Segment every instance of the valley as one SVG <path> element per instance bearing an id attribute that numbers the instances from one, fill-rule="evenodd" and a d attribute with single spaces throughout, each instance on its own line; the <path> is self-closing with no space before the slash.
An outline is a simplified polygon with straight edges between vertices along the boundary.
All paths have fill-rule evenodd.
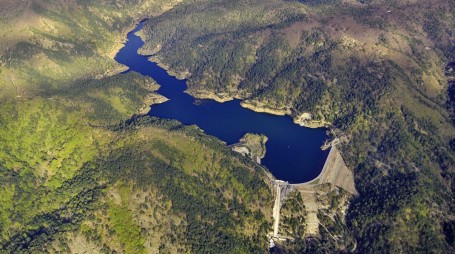
<path id="1" fill-rule="evenodd" d="M 453 81 L 451 65 L 455 60 L 455 7 L 452 1 L 391 0 L 226 1 L 222 0 L 100 0 L 86 1 L 0 0 L 0 251 L 7 253 L 269 253 L 270 237 L 278 227 L 278 235 L 293 241 L 276 241 L 272 253 L 413 253 L 424 252 L 449 253 L 454 251 L 455 129 L 453 123 Z M 271 180 L 289 180 L 289 191 L 277 191 Z M 252 158 L 232 151 L 232 144 L 239 145 L 241 152 L 247 150 Z M 142 19 L 143 28 L 128 35 Z M 277 194 L 283 197 L 273 209 Z M 246 136 L 238 143 L 247 132 L 265 136 Z"/>

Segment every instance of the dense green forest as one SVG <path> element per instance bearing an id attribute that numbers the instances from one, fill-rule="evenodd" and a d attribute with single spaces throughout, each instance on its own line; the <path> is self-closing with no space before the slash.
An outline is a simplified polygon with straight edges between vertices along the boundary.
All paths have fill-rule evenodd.
<path id="1" fill-rule="evenodd" d="M 81 242 L 93 246 L 94 250 L 109 253 L 122 250 L 128 253 L 139 253 L 158 250 L 168 252 L 208 252 L 239 253 L 262 252 L 267 244 L 267 235 L 270 225 L 268 210 L 263 208 L 272 203 L 269 187 L 265 183 L 264 170 L 253 163 L 233 153 L 221 142 L 204 134 L 196 127 L 186 127 L 176 122 L 147 118 L 141 118 L 106 129 L 110 140 L 107 145 L 110 149 L 102 148 L 102 155 L 83 164 L 76 173 L 63 179 L 49 181 L 58 182 L 57 186 L 38 183 L 44 180 L 31 171 L 22 170 L 18 173 L 3 167 L 2 172 L 7 178 L 2 183 L 3 193 L 11 193 L 9 202 L 2 200 L 3 216 L 3 250 L 7 252 L 75 252 Z"/>
<path id="2" fill-rule="evenodd" d="M 455 32 L 455 7 L 452 1 L 227 1 L 202 0 L 185 2 L 170 11 L 148 21 L 141 35 L 147 42 L 142 51 L 180 77 L 188 79 L 189 92 L 197 96 L 201 90 L 244 99 L 279 109 L 288 108 L 293 118 L 307 112 L 315 119 L 331 123 L 333 135 L 343 138 L 342 151 L 348 166 L 354 170 L 359 197 L 354 198 L 347 213 L 345 236 L 355 243 L 356 252 L 453 252 L 453 230 L 455 175 L 455 130 L 453 125 L 454 103 L 453 62 L 455 58 L 454 36 Z M 320 236 L 331 242 L 330 236 Z"/>
<path id="3" fill-rule="evenodd" d="M 264 168 L 233 152 L 222 142 L 203 133 L 200 129 L 175 122 L 143 117 L 138 114 L 150 94 L 159 87 L 154 80 L 133 72 L 119 74 L 125 69 L 112 59 L 131 27 L 143 17 L 157 15 L 173 7 L 173 1 L 1 1 L 0 80 L 0 253 L 7 253 L 233 253 L 263 253 L 267 248 L 273 202 Z"/>
<path id="4" fill-rule="evenodd" d="M 319 253 L 350 252 L 365 253 L 424 252 L 449 253 L 454 251 L 455 217 L 455 103 L 454 64 L 455 6 L 452 1 L 319 0 L 251 0 L 114 0 L 75 1 L 5 0 L 0 2 L 0 246 L 2 253 L 265 253 L 268 245 L 267 233 L 271 232 L 273 199 L 265 169 L 248 159 L 233 152 L 222 142 L 205 134 L 195 126 L 184 126 L 178 122 L 138 116 L 147 96 L 159 87 L 153 80 L 134 73 L 118 74 L 125 69 L 112 59 L 130 29 L 139 19 L 149 18 L 141 34 L 146 43 L 142 51 L 180 77 L 188 79 L 190 93 L 197 95 L 203 92 L 244 99 L 273 108 L 284 109 L 294 118 L 308 112 L 316 120 L 330 124 L 331 135 L 341 139 L 340 149 L 347 164 L 354 171 L 358 196 L 354 197 L 326 185 L 325 207 L 316 215 L 321 223 L 319 236 L 305 237 L 305 205 L 298 193 L 293 193 L 283 205 L 281 229 L 296 240 L 279 243 L 278 253 Z M 346 211 L 339 211 L 339 203 L 351 203 Z"/>

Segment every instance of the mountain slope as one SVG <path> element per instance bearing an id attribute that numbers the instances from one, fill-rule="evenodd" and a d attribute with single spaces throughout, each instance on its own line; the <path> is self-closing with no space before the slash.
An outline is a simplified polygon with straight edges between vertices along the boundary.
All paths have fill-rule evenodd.
<path id="1" fill-rule="evenodd" d="M 271 230 L 272 199 L 263 169 L 228 150 L 224 144 L 193 127 L 185 127 L 175 122 L 134 116 L 143 108 L 148 95 L 158 89 L 154 81 L 134 73 L 118 75 L 123 69 L 112 58 L 124 39 L 125 31 L 139 19 L 150 17 L 141 35 L 147 41 L 143 51 L 175 74 L 189 79 L 189 92 L 196 96 L 222 99 L 241 98 L 245 107 L 285 112 L 306 126 L 330 125 L 332 137 L 339 137 L 344 160 L 354 171 L 359 196 L 352 199 L 346 215 L 337 206 L 345 197 L 342 191 L 328 191 L 327 208 L 319 211 L 320 236 L 302 239 L 304 208 L 298 193 L 283 207 L 284 231 L 296 234 L 296 241 L 282 246 L 287 252 L 451 252 L 454 248 L 454 164 L 453 87 L 447 85 L 453 73 L 450 63 L 454 61 L 454 4 L 450 1 L 357 1 L 351 0 L 309 1 L 232 1 L 210 0 L 166 1 L 127 0 L 109 1 L 3 1 L 1 5 L 0 54 L 0 211 L 0 243 L 3 252 L 119 252 L 130 253 L 153 252 L 214 252 L 237 253 L 264 252 L 267 248 L 266 234 Z"/>
<path id="2" fill-rule="evenodd" d="M 454 5 L 451 1 L 218 1 L 201 0 L 184 3 L 158 17 L 149 20 L 142 34 L 146 41 L 143 54 L 155 54 L 151 58 L 179 77 L 189 79 L 189 93 L 202 98 L 209 97 L 223 100 L 235 97 L 244 99 L 243 105 L 252 109 L 286 112 L 304 125 L 314 126 L 331 124 L 333 136 L 343 141 L 342 151 L 349 167 L 354 169 L 359 197 L 353 200 L 347 215 L 347 224 L 352 236 L 357 242 L 355 251 L 402 252 L 430 251 L 445 252 L 453 249 L 453 234 L 455 170 L 455 153 L 449 143 L 453 142 L 455 131 L 448 108 L 448 79 L 444 72 L 446 66 L 454 60 Z M 333 241 L 328 234 L 324 238 Z"/>
<path id="3" fill-rule="evenodd" d="M 178 123 L 137 116 L 149 102 L 147 97 L 160 87 L 151 79 L 133 72 L 119 74 L 124 68 L 111 59 L 126 36 L 125 32 L 142 17 L 157 15 L 173 7 L 178 1 L 37 1 L 0 1 L 2 15 L 0 49 L 0 176 L 0 244 L 2 253 L 102 253 L 213 252 L 236 253 L 265 252 L 268 242 L 266 237 L 271 225 L 272 198 L 264 169 L 230 151 L 224 143 L 203 133 L 195 127 L 185 127 Z"/>

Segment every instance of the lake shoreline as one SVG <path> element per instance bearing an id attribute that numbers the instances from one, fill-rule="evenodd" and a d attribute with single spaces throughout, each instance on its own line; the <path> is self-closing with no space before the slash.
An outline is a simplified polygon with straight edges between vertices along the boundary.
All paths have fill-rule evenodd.
<path id="1" fill-rule="evenodd" d="M 318 128 L 314 129 L 304 128 L 296 124 L 291 115 L 291 110 L 281 112 L 270 109 L 260 114 L 260 109 L 256 108 L 248 109 L 243 98 L 210 92 L 199 93 L 189 89 L 185 78 L 189 73 L 176 73 L 160 61 L 152 62 L 156 57 L 143 55 L 139 53 L 144 43 L 139 35 L 144 23 L 142 21 L 136 28 L 128 33 L 128 39 L 124 46 L 118 53 L 114 59 L 118 62 L 129 67 L 129 71 L 134 71 L 150 77 L 161 87 L 153 92 L 161 95 L 157 102 L 165 102 L 153 105 L 147 115 L 164 119 L 174 119 L 186 125 L 196 125 L 207 134 L 215 137 L 228 144 L 238 143 L 240 138 L 246 133 L 258 133 L 270 138 L 265 145 L 267 149 L 265 156 L 260 162 L 273 174 L 274 178 L 283 180 L 293 183 L 305 182 L 314 178 L 320 174 L 329 151 L 322 151 L 321 146 L 328 137 L 325 128 Z M 144 106 L 141 111 L 142 115 L 149 109 Z M 149 95 L 145 103 L 153 103 Z M 213 100 L 205 100 L 209 98 Z"/>
<path id="2" fill-rule="evenodd" d="M 311 113 L 305 112 L 300 115 L 293 114 L 292 108 L 281 109 L 258 105 L 262 103 L 241 96 L 233 95 L 226 93 L 218 93 L 210 91 L 190 89 L 188 86 L 184 92 L 196 99 L 203 100 L 213 100 L 219 103 L 225 103 L 237 99 L 241 101 L 240 106 L 258 113 L 265 113 L 279 116 L 283 116 L 287 115 L 293 119 L 294 123 L 302 127 L 314 129 L 323 128 L 329 129 L 332 125 L 331 123 L 323 120 L 302 119 L 302 115 L 309 114 L 311 117 Z M 137 53 L 143 57 L 147 57 L 150 62 L 156 64 L 164 70 L 165 70 L 167 74 L 179 80 L 186 81 L 190 77 L 191 73 L 188 71 L 183 72 L 174 70 L 168 65 L 166 64 L 156 55 L 160 50 L 154 51 L 152 56 L 144 54 L 149 52 L 141 51 L 141 47 Z M 135 33 L 143 40 L 145 39 L 139 31 Z"/>

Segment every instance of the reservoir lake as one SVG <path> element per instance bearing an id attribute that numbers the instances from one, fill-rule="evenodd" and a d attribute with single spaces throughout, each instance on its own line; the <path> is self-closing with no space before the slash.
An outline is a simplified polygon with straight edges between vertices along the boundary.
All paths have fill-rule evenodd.
<path id="1" fill-rule="evenodd" d="M 138 55 L 138 50 L 144 43 L 140 37 L 134 34 L 144 26 L 142 21 L 134 30 L 129 33 L 126 44 L 118 53 L 114 59 L 118 62 L 129 67 L 128 71 L 134 71 L 153 78 L 161 87 L 157 92 L 170 100 L 166 102 L 153 106 L 148 114 L 155 117 L 177 120 L 187 125 L 196 125 L 206 133 L 225 141 L 228 145 L 236 143 L 247 132 L 267 135 L 268 139 L 266 146 L 266 154 L 261 163 L 269 169 L 276 178 L 293 183 L 301 183 L 312 180 L 318 176 L 322 169 L 329 151 L 323 151 L 319 148 L 327 138 L 326 129 L 322 128 L 314 129 L 302 127 L 294 123 L 290 116 L 279 116 L 263 113 L 258 113 L 242 107 L 239 100 L 233 100 L 222 104 L 212 100 L 198 100 L 183 92 L 187 89 L 186 80 L 180 80 L 170 75 L 162 68 L 155 63 L 149 61 L 147 56 Z"/>

